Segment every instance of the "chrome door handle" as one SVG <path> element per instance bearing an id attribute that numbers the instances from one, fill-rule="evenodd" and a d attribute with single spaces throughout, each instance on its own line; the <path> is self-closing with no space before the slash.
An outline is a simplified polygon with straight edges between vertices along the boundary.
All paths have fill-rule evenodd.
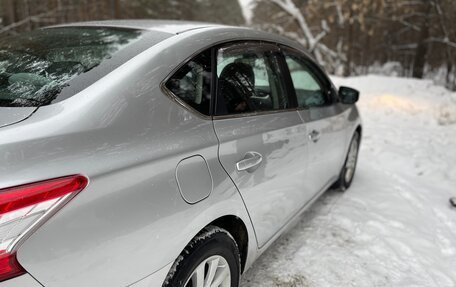
<path id="1" fill-rule="evenodd" d="M 253 172 L 260 165 L 263 160 L 263 158 L 261 154 L 256 152 L 247 152 L 244 157 L 244 159 L 236 163 L 236 167 L 238 171 L 242 171 Z"/>
<path id="2" fill-rule="evenodd" d="M 319 141 L 320 137 L 320 132 L 319 132 L 315 130 L 313 130 L 309 135 L 309 139 L 315 143 Z"/>

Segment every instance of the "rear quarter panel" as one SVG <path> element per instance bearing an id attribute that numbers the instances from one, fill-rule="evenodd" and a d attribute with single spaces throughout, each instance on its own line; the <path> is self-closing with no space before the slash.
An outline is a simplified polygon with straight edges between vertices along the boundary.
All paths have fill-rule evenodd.
<path id="1" fill-rule="evenodd" d="M 179 106 L 163 94 L 159 84 L 178 64 L 188 58 L 191 52 L 210 44 L 212 40 L 195 32 L 172 38 L 148 50 L 74 97 L 57 104 L 41 108 L 28 121 L 0 130 L 0 155 L 1 159 L 0 188 L 71 174 L 80 173 L 89 177 L 90 185 L 19 247 L 18 260 L 30 274 L 46 287 L 77 286 L 128 286 L 164 267 L 169 266 L 196 233 L 213 220 L 224 215 L 236 215 L 246 223 L 250 238 L 254 238 L 249 219 L 237 190 L 220 165 L 217 155 L 218 143 L 210 120 L 202 119 Z M 179 161 L 195 154 L 201 155 L 206 159 L 213 178 L 214 188 L 208 198 L 194 205 L 185 202 L 179 192 L 175 176 L 175 169 Z M 254 255 L 256 245 L 249 245 Z"/>
<path id="2" fill-rule="evenodd" d="M 26 274 L 19 277 L 14 278 L 10 280 L 6 281 L 0 283 L 2 287 L 44 287 L 40 284 L 28 274 Z"/>
<path id="3" fill-rule="evenodd" d="M 80 173 L 90 177 L 89 186 L 19 247 L 18 260 L 30 274 L 46 287 L 77 286 L 128 286 L 135 283 L 139 286 L 160 286 L 158 281 L 195 234 L 213 220 L 224 215 L 236 215 L 245 222 L 249 235 L 249 251 L 246 268 L 250 266 L 258 254 L 254 233 L 239 193 L 220 165 L 217 155 L 218 142 L 214 134 L 212 122 L 194 115 L 165 96 L 160 89 L 160 82 L 180 64 L 196 53 L 212 45 L 230 40 L 275 40 L 267 34 L 248 30 L 224 28 L 196 30 L 172 37 L 142 53 L 79 94 L 60 103 L 39 109 L 26 121 L 0 129 L 0 188 L 71 174 Z M 208 198 L 193 205 L 186 203 L 180 195 L 175 177 L 175 169 L 179 161 L 195 154 L 203 156 L 207 162 L 213 178 L 214 187 Z M 276 39 L 291 46 L 297 46 L 292 42 Z"/>

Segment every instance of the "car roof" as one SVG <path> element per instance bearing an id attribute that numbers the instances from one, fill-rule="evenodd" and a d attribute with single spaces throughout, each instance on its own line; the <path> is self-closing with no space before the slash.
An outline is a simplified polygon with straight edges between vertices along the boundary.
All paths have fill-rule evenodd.
<path id="1" fill-rule="evenodd" d="M 201 22 L 174 20 L 152 20 L 144 19 L 128 20 L 125 19 L 121 20 L 113 20 L 91 21 L 62 24 L 47 27 L 45 28 L 68 27 L 101 27 L 120 28 L 141 30 L 147 32 L 157 32 L 163 35 L 168 34 L 170 38 L 174 35 L 181 34 L 186 32 L 205 28 L 210 30 L 224 28 L 228 29 L 233 37 L 236 37 L 236 33 L 242 33 L 240 34 L 250 33 L 254 36 L 263 35 L 262 39 L 267 39 L 296 48 L 309 56 L 308 52 L 303 49 L 303 47 L 296 42 L 288 38 L 275 34 L 243 27 L 225 25 L 221 24 Z"/>
<path id="2" fill-rule="evenodd" d="M 228 27 L 223 25 L 211 23 L 197 22 L 188 21 L 168 20 L 106 20 L 102 21 L 96 21 L 80 22 L 53 26 L 50 28 L 57 27 L 102 27 L 125 28 L 153 31 L 157 31 L 172 34 L 179 34 L 191 30 L 213 27 Z"/>
<path id="3" fill-rule="evenodd" d="M 190 21 L 176 20 L 163 20 L 141 19 L 123 19 L 119 20 L 105 20 L 95 21 L 77 22 L 64 24 L 60 24 L 46 27 L 44 28 L 69 27 L 100 27 L 132 29 L 141 30 L 147 32 L 159 32 L 170 36 L 184 33 L 188 31 L 203 29 L 218 29 L 222 28 L 229 29 L 234 37 L 237 32 L 244 34 L 249 32 L 253 35 L 262 35 L 267 39 L 296 47 L 297 42 L 283 36 L 276 34 L 257 30 L 245 27 L 225 25 L 214 23 Z M 302 46 L 298 44 L 300 50 L 302 50 Z"/>

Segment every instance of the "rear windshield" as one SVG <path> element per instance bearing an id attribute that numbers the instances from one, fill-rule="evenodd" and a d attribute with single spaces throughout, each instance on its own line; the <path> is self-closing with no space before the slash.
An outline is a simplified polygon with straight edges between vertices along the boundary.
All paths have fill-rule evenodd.
<path id="1" fill-rule="evenodd" d="M 138 41 L 144 33 L 138 30 L 97 27 L 63 27 L 38 30 L 29 33 L 5 37 L 0 37 L 0 107 L 37 107 L 53 103 L 60 94 L 73 83 L 74 79 L 95 70 L 105 62 L 109 61 L 120 51 Z M 108 68 L 97 72 L 89 79 L 100 78 L 121 63 L 117 60 L 117 65 L 110 64 Z M 81 83 L 76 83 L 79 87 L 73 87 L 67 91 L 73 94 L 81 89 Z M 123 61 L 129 60 L 123 57 Z M 85 82 L 85 86 L 91 83 Z"/>

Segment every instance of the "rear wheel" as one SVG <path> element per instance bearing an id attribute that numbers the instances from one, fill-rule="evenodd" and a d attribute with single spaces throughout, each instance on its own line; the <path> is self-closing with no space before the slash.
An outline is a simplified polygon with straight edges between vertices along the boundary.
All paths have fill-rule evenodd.
<path id="1" fill-rule="evenodd" d="M 240 254 L 236 242 L 226 230 L 216 227 L 208 227 L 196 237 L 192 241 L 184 250 L 174 264 L 163 286 L 165 287 L 238 287 L 240 276 Z"/>
<path id="2" fill-rule="evenodd" d="M 344 165 L 342 169 L 338 180 L 333 186 L 333 188 L 338 188 L 344 190 L 350 187 L 354 177 L 356 169 L 359 150 L 360 142 L 360 136 L 359 132 L 355 132 L 351 141 L 349 149 Z"/>

